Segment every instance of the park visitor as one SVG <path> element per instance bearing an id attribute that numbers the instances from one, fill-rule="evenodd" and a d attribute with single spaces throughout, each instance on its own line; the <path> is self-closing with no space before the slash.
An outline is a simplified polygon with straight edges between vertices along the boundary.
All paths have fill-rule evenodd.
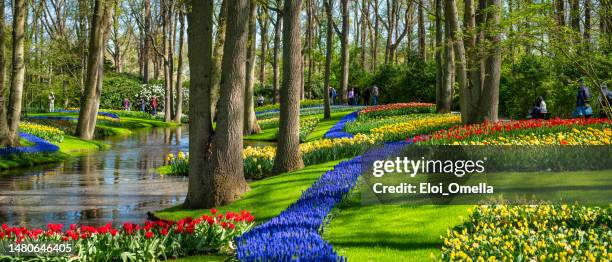
<path id="1" fill-rule="evenodd" d="M 130 100 L 126 97 L 123 101 L 123 107 L 125 111 L 130 111 Z"/>
<path id="2" fill-rule="evenodd" d="M 141 96 L 140 103 L 141 108 L 141 112 L 145 112 L 146 110 L 146 102 L 145 98 Z"/>
<path id="3" fill-rule="evenodd" d="M 336 89 L 332 87 L 331 90 L 331 94 L 332 104 L 336 104 L 336 101 L 337 93 Z"/>
<path id="4" fill-rule="evenodd" d="M 372 105 L 377 105 L 378 103 L 379 90 L 377 86 L 375 85 L 373 85 L 371 93 L 372 99 Z"/>
<path id="5" fill-rule="evenodd" d="M 156 96 L 153 96 L 152 101 L 151 99 L 152 115 L 154 115 L 154 117 L 157 113 L 158 101 Z"/>
<path id="6" fill-rule="evenodd" d="M 351 88 L 349 92 L 348 93 L 349 105 L 354 105 L 354 88 Z"/>
<path id="7" fill-rule="evenodd" d="M 49 108 L 49 112 L 54 112 L 54 103 L 55 97 L 53 92 L 51 92 L 48 96 L 48 102 Z"/>
<path id="8" fill-rule="evenodd" d="M 364 91 L 363 97 L 364 99 L 364 105 L 366 105 L 366 106 L 370 104 L 370 102 L 371 92 L 369 88 L 366 88 Z"/>
<path id="9" fill-rule="evenodd" d="M 593 110 L 589 104 L 591 96 L 591 94 L 589 88 L 585 85 L 584 80 L 580 80 L 580 85 L 578 89 L 576 97 L 577 97 L 576 108 L 574 115 L 576 117 L 589 117 L 593 114 Z"/>
<path id="10" fill-rule="evenodd" d="M 258 98 L 257 99 L 257 106 L 263 106 L 264 104 L 265 99 L 262 94 L 259 94 Z"/>
<path id="11" fill-rule="evenodd" d="M 547 112 L 546 104 L 542 96 L 538 96 L 534 105 L 534 106 L 531 111 L 531 118 L 537 119 L 544 118 L 544 114 L 545 116 Z"/>

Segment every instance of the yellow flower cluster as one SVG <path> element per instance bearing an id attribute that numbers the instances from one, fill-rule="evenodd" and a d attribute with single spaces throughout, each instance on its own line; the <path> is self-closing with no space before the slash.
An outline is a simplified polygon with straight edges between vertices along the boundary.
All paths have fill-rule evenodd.
<path id="1" fill-rule="evenodd" d="M 340 146 L 349 145 L 372 145 L 382 140 L 383 137 L 382 134 L 376 134 L 368 135 L 362 134 L 358 134 L 351 138 L 345 138 L 323 139 L 307 143 L 304 143 L 300 145 L 301 152 L 305 154 L 316 151 Z"/>
<path id="2" fill-rule="evenodd" d="M 270 160 L 274 159 L 276 151 L 276 148 L 271 146 L 261 147 L 255 147 L 247 146 L 243 151 L 243 157 L 244 159 L 251 158 L 257 158 Z"/>
<path id="3" fill-rule="evenodd" d="M 608 128 L 597 128 L 589 127 L 585 129 L 578 129 L 574 128 L 571 130 L 560 132 L 545 134 L 520 134 L 516 136 L 501 136 L 479 140 L 455 141 L 452 145 L 610 145 L 612 140 L 612 129 Z"/>
<path id="4" fill-rule="evenodd" d="M 612 231 L 607 223 L 611 214 L 610 209 L 595 208 L 573 205 L 541 205 L 519 206 L 497 205 L 493 206 L 479 206 L 472 213 L 468 222 L 453 230 L 449 230 L 443 239 L 442 260 L 447 261 L 463 260 L 468 261 L 505 261 L 520 260 L 543 261 L 602 261 L 611 260 L 610 245 L 612 238 Z"/>
<path id="5" fill-rule="evenodd" d="M 370 133 L 383 135 L 385 140 L 399 140 L 408 138 L 410 136 L 426 133 L 437 129 L 441 127 L 455 125 L 461 123 L 461 116 L 453 114 L 447 114 L 443 115 L 428 117 L 420 119 L 415 119 L 400 123 L 391 124 L 372 129 Z"/>
<path id="6" fill-rule="evenodd" d="M 61 143 L 64 138 L 64 132 L 57 128 L 45 125 L 38 124 L 27 122 L 21 122 L 19 126 L 21 132 L 28 133 L 54 143 Z"/>
<path id="7" fill-rule="evenodd" d="M 184 153 L 183 151 L 179 151 L 176 156 L 172 153 L 169 153 L 166 158 L 166 161 L 183 160 L 184 160 L 188 161 L 189 157 L 189 153 Z"/>

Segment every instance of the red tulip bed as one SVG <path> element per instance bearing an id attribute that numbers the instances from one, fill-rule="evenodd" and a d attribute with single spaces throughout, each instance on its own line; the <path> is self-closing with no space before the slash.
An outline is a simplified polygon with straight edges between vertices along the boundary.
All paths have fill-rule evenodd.
<path id="1" fill-rule="evenodd" d="M 254 225 L 254 218 L 248 211 L 219 213 L 213 208 L 210 215 L 204 215 L 198 218 L 187 218 L 177 221 L 148 221 L 143 224 L 124 223 L 120 228 L 113 227 L 110 223 L 99 227 L 71 224 L 67 229 L 61 224 L 48 224 L 46 229 L 37 228 L 13 227 L 3 224 L 0 230 L 0 245 L 6 247 L 10 244 L 21 244 L 24 248 L 28 245 L 39 246 L 43 244 L 70 244 L 71 253 L 63 246 L 65 253 L 61 254 L 56 253 L 53 261 L 152 261 L 179 257 L 193 254 L 212 253 L 232 253 L 235 248 L 233 242 L 235 237 L 244 233 Z M 10 258 L 6 250 L 0 256 L 0 262 Z M 24 261 L 37 260 L 36 256 L 20 257 Z M 33 252 L 41 256 L 47 256 L 51 253 Z M 12 256 L 12 260 L 21 261 Z"/>
<path id="2" fill-rule="evenodd" d="M 452 127 L 446 130 L 441 130 L 429 135 L 420 135 L 406 140 L 417 143 L 444 144 L 450 144 L 456 141 L 479 141 L 484 137 L 513 135 L 525 133 L 543 134 L 556 132 L 574 128 L 589 126 L 608 125 L 612 124 L 612 120 L 604 118 L 576 118 L 572 119 L 530 120 L 519 120 L 491 123 L 487 123 Z"/>

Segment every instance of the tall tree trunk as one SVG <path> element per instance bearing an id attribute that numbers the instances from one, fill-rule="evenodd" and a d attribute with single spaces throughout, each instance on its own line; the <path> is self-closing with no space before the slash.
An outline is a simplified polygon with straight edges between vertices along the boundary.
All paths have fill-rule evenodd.
<path id="1" fill-rule="evenodd" d="M 280 109 L 279 130 L 278 144 L 273 169 L 275 173 L 283 173 L 299 169 L 304 166 L 302 159 L 300 150 L 299 131 L 300 125 L 299 121 L 300 101 L 300 82 L 303 76 L 303 71 L 301 70 L 301 52 L 302 46 L 301 42 L 300 15 L 302 0 L 285 0 L 283 11 L 284 28 L 283 31 L 283 60 L 285 63 L 283 69 L 283 84 L 280 95 L 281 101 Z"/>
<path id="2" fill-rule="evenodd" d="M 497 29 L 499 27 L 502 7 L 501 0 L 487 0 L 488 4 L 487 8 L 491 10 L 487 15 L 487 23 L 494 28 L 489 28 L 486 37 L 487 41 L 491 46 L 491 50 L 488 51 L 485 62 L 485 72 L 483 91 L 481 96 L 478 122 L 479 121 L 498 122 L 499 89 L 501 70 L 501 45 L 500 47 L 501 37 Z"/>
<path id="3" fill-rule="evenodd" d="M 181 7 L 181 11 L 179 11 L 179 19 L 180 25 L 179 36 L 178 63 L 176 83 L 176 98 L 175 109 L 174 122 L 181 123 L 182 114 L 183 94 L 183 89 L 182 85 L 183 79 L 183 52 L 184 46 L 185 24 L 185 19 L 183 11 L 182 12 L 183 7 Z"/>
<path id="4" fill-rule="evenodd" d="M 13 141 L 15 145 L 19 144 L 17 137 L 18 137 L 20 118 L 22 106 L 22 99 L 25 71 L 24 55 L 25 37 L 25 24 L 27 16 L 27 6 L 25 0 L 15 0 L 13 4 L 13 32 L 12 73 L 10 94 L 8 112 L 9 140 Z"/>
<path id="5" fill-rule="evenodd" d="M 349 47 L 348 43 L 349 39 L 349 13 L 348 0 L 341 0 L 342 4 L 342 26 L 341 49 L 341 81 L 340 96 L 342 104 L 348 104 L 348 91 L 349 69 L 350 58 L 349 55 Z"/>
<path id="6" fill-rule="evenodd" d="M 0 147 L 7 146 L 13 147 L 18 145 L 18 139 L 16 137 L 12 136 L 9 130 L 8 123 L 6 107 L 6 97 L 5 72 L 5 50 L 6 34 L 6 30 L 2 30 L 0 33 Z M 0 28 L 5 28 L 5 6 L 4 1 L 0 1 Z"/>
<path id="7" fill-rule="evenodd" d="M 217 109 L 220 91 L 221 79 L 221 64 L 223 55 L 226 36 L 226 28 L 227 26 L 226 21 L 228 9 L 227 4 L 227 0 L 221 0 L 221 7 L 219 11 L 219 16 L 217 24 L 217 30 L 214 44 L 213 55 L 213 65 L 211 68 L 211 79 L 212 83 L 211 90 L 211 117 L 215 118 L 217 114 Z"/>
<path id="8" fill-rule="evenodd" d="M 249 0 L 228 0 L 227 31 L 222 62 L 221 90 L 218 108 L 219 114 L 217 121 L 216 132 L 213 139 L 212 154 L 212 181 L 211 198 L 207 200 L 207 206 L 216 206 L 223 205 L 233 202 L 249 189 L 243 174 L 243 160 L 242 156 L 243 144 L 243 132 L 244 96 L 246 73 L 247 44 L 249 15 Z"/>
<path id="9" fill-rule="evenodd" d="M 259 64 L 259 79 L 260 85 L 265 86 L 265 75 L 268 49 L 268 36 L 269 16 L 268 18 L 269 13 L 267 7 L 263 6 L 260 6 L 261 13 L 260 16 L 260 24 L 261 28 L 260 30 L 261 38 L 260 45 L 261 52 Z"/>
<path id="10" fill-rule="evenodd" d="M 419 57 L 424 60 L 426 60 L 426 46 L 425 29 L 424 8 L 424 2 L 423 0 L 419 0 L 418 7 L 418 31 L 419 53 Z"/>
<path id="11" fill-rule="evenodd" d="M 465 49 L 463 41 L 464 40 L 459 37 L 463 35 L 459 22 L 458 13 L 455 0 L 446 0 L 445 16 L 449 26 L 449 33 L 446 35 L 450 36 L 450 40 L 449 45 L 452 45 L 452 49 L 454 53 L 454 58 L 456 70 L 454 70 L 460 93 L 460 108 L 466 108 L 468 103 L 466 94 L 468 93 L 468 85 L 466 64 Z"/>
<path id="12" fill-rule="evenodd" d="M 93 139 L 95 128 L 101 90 L 101 86 L 99 83 L 100 73 L 103 72 L 103 59 L 105 44 L 105 32 L 108 28 L 110 17 L 112 7 L 110 1 L 100 0 L 96 0 L 92 23 L 90 29 L 89 52 L 87 64 L 87 75 L 85 85 L 84 93 L 81 99 L 81 107 L 79 113 L 79 117 L 76 130 L 76 135 L 83 139 L 89 140 Z"/>
<path id="13" fill-rule="evenodd" d="M 565 24 L 565 5 L 564 1 L 566 0 L 555 0 L 555 7 L 557 22 L 560 26 L 564 26 Z"/>
<path id="14" fill-rule="evenodd" d="M 164 99 L 165 97 L 164 106 L 164 121 L 168 122 L 172 121 L 172 112 L 174 96 L 173 95 L 173 47 L 172 36 L 173 28 L 172 24 L 173 10 L 173 3 L 169 0 L 161 1 L 162 7 L 161 5 L 163 25 L 162 31 L 163 51 L 162 61 L 163 59 L 164 79 L 165 86 Z"/>
<path id="15" fill-rule="evenodd" d="M 571 26 L 573 30 L 579 34 L 580 32 L 580 7 L 579 0 L 570 0 L 570 10 Z"/>
<path id="16" fill-rule="evenodd" d="M 331 112 L 330 89 L 330 85 L 331 67 L 333 52 L 333 23 L 332 8 L 333 0 L 325 0 L 325 7 L 327 23 L 326 53 L 325 65 L 324 82 L 324 119 L 331 119 Z"/>
<path id="17" fill-rule="evenodd" d="M 590 48 L 591 41 L 591 37 L 590 33 L 591 29 L 591 1 L 589 0 L 584 0 L 584 27 L 583 38 L 586 49 Z"/>
<path id="18" fill-rule="evenodd" d="M 152 70 L 151 47 L 152 36 L 151 35 L 151 11 L 150 0 L 144 0 L 144 36 L 145 38 L 143 46 L 143 80 L 145 84 L 149 83 L 151 71 Z"/>
<path id="19" fill-rule="evenodd" d="M 283 20 L 281 12 L 277 12 L 276 15 L 275 34 L 274 39 L 273 62 L 273 95 L 272 100 L 274 104 L 279 102 L 280 76 L 280 57 L 281 35 L 283 24 Z"/>
<path id="20" fill-rule="evenodd" d="M 444 33 L 445 39 L 443 47 L 443 65 L 442 86 L 439 94 L 440 96 L 440 106 L 438 112 L 441 113 L 448 113 L 451 111 L 452 103 L 452 98 L 454 81 L 453 50 L 453 44 L 451 36 L 450 21 L 448 6 L 448 2 L 453 0 L 445 0 L 444 9 Z"/>
<path id="21" fill-rule="evenodd" d="M 378 0 L 374 0 L 374 15 L 375 19 L 374 26 L 374 36 L 372 52 L 372 69 L 375 73 L 376 70 L 377 64 L 378 43 L 379 41 L 379 15 Z"/>
<path id="22" fill-rule="evenodd" d="M 213 85 L 211 72 L 215 66 L 212 55 L 213 47 L 213 6 L 214 0 L 206 0 L 204 1 L 192 1 L 188 12 L 188 56 L 190 72 L 189 98 L 189 150 L 190 154 L 188 191 L 184 204 L 185 208 L 207 208 L 215 205 L 212 201 L 215 185 L 212 166 L 210 165 L 213 130 L 212 124 L 211 89 Z"/>
<path id="23" fill-rule="evenodd" d="M 443 55 L 446 48 L 446 44 L 443 39 L 444 33 L 443 34 L 442 17 L 442 0 L 435 0 L 435 13 L 436 21 L 435 19 L 436 41 L 435 59 L 436 61 L 436 111 L 439 113 L 446 113 L 451 110 L 450 97 L 450 92 L 446 90 L 445 79 L 445 70 L 443 66 L 447 66 L 447 62 L 443 60 Z"/>
<path id="24" fill-rule="evenodd" d="M 360 34 L 360 39 L 361 43 L 360 44 L 360 64 L 363 69 L 366 69 L 366 33 L 368 28 L 367 27 L 367 18 L 369 15 L 369 4 L 367 4 L 366 0 L 362 0 L 361 3 L 361 7 L 362 11 L 360 23 L 361 29 Z"/>
<path id="25" fill-rule="evenodd" d="M 257 2 L 254 0 L 249 0 L 249 13 L 248 24 L 249 22 L 248 31 L 246 70 L 246 78 L 245 83 L 246 87 L 244 101 L 244 135 L 248 135 L 261 132 L 255 113 L 254 93 L 254 89 L 256 61 L 256 41 L 257 29 L 256 20 Z"/>

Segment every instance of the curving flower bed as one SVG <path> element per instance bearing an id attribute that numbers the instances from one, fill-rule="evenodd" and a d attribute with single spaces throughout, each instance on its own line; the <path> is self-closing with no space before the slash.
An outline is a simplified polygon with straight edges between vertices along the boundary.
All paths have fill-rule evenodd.
<path id="1" fill-rule="evenodd" d="M 51 142 L 57 143 L 61 143 L 64 139 L 65 133 L 61 130 L 57 128 L 45 125 L 27 122 L 22 122 L 18 125 L 21 132 L 31 134 L 38 137 Z"/>
<path id="2" fill-rule="evenodd" d="M 388 143 L 381 147 L 368 152 L 365 156 L 359 156 L 336 165 L 333 170 L 327 171 L 309 188 L 305 191 L 297 201 L 277 216 L 245 233 L 236 239 L 237 249 L 237 258 L 241 261 L 297 261 L 305 259 L 309 261 L 337 261 L 345 259 L 335 252 L 330 244 L 323 240 L 320 233 L 329 213 L 355 185 L 362 172 L 362 166 L 373 160 L 385 158 L 397 153 L 406 146 L 408 142 Z"/>
<path id="3" fill-rule="evenodd" d="M 365 108 L 359 112 L 359 116 L 364 117 L 381 117 L 401 115 L 411 114 L 418 113 L 431 113 L 435 112 L 435 104 L 429 103 L 413 102 L 408 103 L 400 103 L 381 105 L 369 107 Z"/>
<path id="4" fill-rule="evenodd" d="M 21 154 L 44 153 L 53 153 L 58 151 L 59 147 L 43 139 L 33 135 L 25 133 L 19 133 L 20 137 L 27 140 L 33 144 L 32 146 L 11 148 L 0 148 L 0 156 L 6 156 L 16 154 Z"/>
<path id="5" fill-rule="evenodd" d="M 594 137 L 601 137 L 601 143 L 606 145 L 606 137 L 608 137 L 607 142 L 609 145 L 609 129 L 612 124 L 612 120 L 604 118 L 591 118 L 589 119 L 579 118 L 573 119 L 527 120 L 508 121 L 493 123 L 487 123 L 453 127 L 446 130 L 441 130 L 430 135 L 423 135 L 407 139 L 415 142 L 431 144 L 486 144 L 490 142 L 494 144 L 547 144 L 547 140 L 552 144 L 570 144 L 570 142 L 583 141 L 592 141 L 586 138 L 585 139 L 583 131 L 572 131 L 586 129 L 587 136 Z M 597 135 L 587 129 L 588 127 L 595 127 L 600 130 Z M 566 138 L 574 135 L 578 135 L 575 140 L 569 140 Z M 554 140 L 550 135 L 555 134 Z M 527 142 L 523 141 L 527 138 Z"/>
<path id="6" fill-rule="evenodd" d="M 103 116 L 114 119 L 120 119 L 119 115 L 114 113 L 103 111 L 99 111 L 98 114 L 99 116 Z M 63 109 L 61 110 L 57 110 L 54 112 L 71 113 L 78 113 L 81 111 L 78 109 Z"/>
<path id="7" fill-rule="evenodd" d="M 211 214 L 202 216 L 196 219 L 186 218 L 176 222 L 170 221 L 148 221 L 143 224 L 124 223 L 120 228 L 113 227 L 110 223 L 99 227 L 72 224 L 65 231 L 62 224 L 49 224 L 47 229 L 18 227 L 13 227 L 3 224 L 0 230 L 0 244 L 5 245 L 12 243 L 27 243 L 33 241 L 51 243 L 71 243 L 74 254 L 79 255 L 77 260 L 70 255 L 60 256 L 55 256 L 53 261 L 114 261 L 120 258 L 131 261 L 155 261 L 199 253 L 219 252 L 226 253 L 232 253 L 234 248 L 234 238 L 248 230 L 254 225 L 254 218 L 248 211 L 220 213 L 215 209 L 211 209 Z M 0 260 L 9 259 L 0 255 Z"/>
<path id="8" fill-rule="evenodd" d="M 326 138 L 352 138 L 354 135 L 345 131 L 345 126 L 349 123 L 354 121 L 358 118 L 359 114 L 360 111 L 356 111 L 352 113 L 345 116 L 327 131 L 324 136 Z"/>

